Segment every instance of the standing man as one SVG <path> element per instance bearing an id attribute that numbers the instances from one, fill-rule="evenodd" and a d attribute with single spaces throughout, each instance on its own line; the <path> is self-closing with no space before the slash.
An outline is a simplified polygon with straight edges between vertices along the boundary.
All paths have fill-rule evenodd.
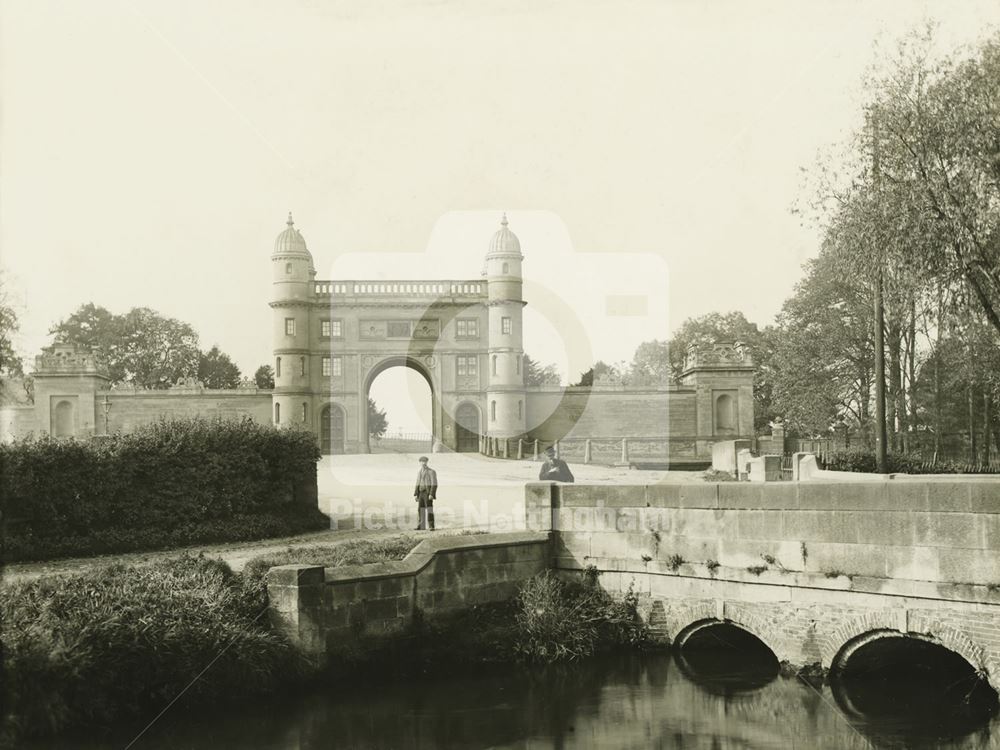
<path id="1" fill-rule="evenodd" d="M 427 456 L 421 456 L 419 460 L 421 467 L 418 473 L 414 494 L 418 504 L 419 521 L 416 530 L 434 530 L 435 527 L 433 505 L 438 485 L 436 472 L 428 466 L 428 460 Z"/>
<path id="2" fill-rule="evenodd" d="M 547 457 L 541 468 L 539 476 L 539 480 L 546 481 L 555 481 L 573 483 L 575 479 L 566 462 L 556 457 L 554 448 L 550 446 L 545 451 Z"/>

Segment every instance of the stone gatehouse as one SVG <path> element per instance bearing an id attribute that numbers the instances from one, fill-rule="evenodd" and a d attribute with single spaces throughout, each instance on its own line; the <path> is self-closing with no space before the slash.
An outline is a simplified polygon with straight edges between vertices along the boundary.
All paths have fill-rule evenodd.
<path id="1" fill-rule="evenodd" d="M 36 403 L 0 408 L 0 432 L 4 440 L 31 432 L 85 436 L 130 429 L 157 418 L 197 414 L 231 416 L 244 415 L 283 427 L 305 428 L 317 434 L 323 453 L 368 453 L 367 398 L 374 379 L 389 367 L 408 366 L 429 383 L 435 450 L 480 452 L 484 438 L 562 441 L 570 452 L 586 439 L 615 453 L 622 438 L 633 439 L 633 453 L 663 462 L 708 462 L 713 441 L 749 438 L 753 431 L 753 363 L 739 344 L 715 343 L 690 350 L 685 371 L 678 383 L 639 387 L 598 384 L 592 387 L 534 386 L 525 385 L 522 311 L 531 302 L 522 296 L 522 248 L 505 215 L 489 242 L 478 277 L 423 280 L 317 279 L 312 253 L 290 216 L 275 241 L 271 257 L 272 350 L 276 384 L 273 390 L 210 391 L 191 381 L 161 392 L 108 388 L 108 378 L 92 354 L 58 343 L 35 358 Z"/>

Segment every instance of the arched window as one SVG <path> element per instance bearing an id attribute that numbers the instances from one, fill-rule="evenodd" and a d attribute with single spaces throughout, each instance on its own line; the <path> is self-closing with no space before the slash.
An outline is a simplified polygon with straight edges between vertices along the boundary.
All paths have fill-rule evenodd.
<path id="1" fill-rule="evenodd" d="M 301 420 L 304 424 L 307 420 L 307 403 L 303 402 L 301 406 Z"/>
<path id="2" fill-rule="evenodd" d="M 497 376 L 498 370 L 498 355 L 493 354 L 492 357 L 492 374 Z"/>
<path id="3" fill-rule="evenodd" d="M 300 359 L 300 375 L 305 377 L 306 371 L 306 359 L 303 355 Z"/>
<path id="4" fill-rule="evenodd" d="M 496 400 L 491 401 L 491 410 L 490 415 L 491 421 L 496 421 Z"/>
<path id="5" fill-rule="evenodd" d="M 54 427 L 53 433 L 57 437 L 73 437 L 76 431 L 75 424 L 75 410 L 73 402 L 66 400 L 62 400 L 56 404 L 53 415 Z"/>
<path id="6" fill-rule="evenodd" d="M 287 262 L 289 263 L 286 263 L 285 270 L 286 274 L 290 274 L 292 273 L 292 269 L 293 267 L 291 262 Z"/>
<path id="7" fill-rule="evenodd" d="M 505 261 L 502 265 L 502 273 L 506 276 L 509 272 L 509 264 Z"/>
<path id="8" fill-rule="evenodd" d="M 716 399 L 716 430 L 734 430 L 736 427 L 736 418 L 735 401 L 731 395 L 723 394 Z"/>
<path id="9" fill-rule="evenodd" d="M 280 356 L 276 358 L 275 377 L 281 377 L 281 358 Z"/>
<path id="10" fill-rule="evenodd" d="M 521 371 L 521 357 L 519 357 L 521 356 L 515 357 L 515 366 L 516 374 L 520 375 Z"/>
<path id="11" fill-rule="evenodd" d="M 518 402 L 518 412 L 517 412 L 519 420 L 523 418 L 523 403 L 520 399 Z"/>
<path id="12" fill-rule="evenodd" d="M 275 403 L 274 408 L 274 420 L 275 424 L 280 424 L 281 418 L 281 412 L 279 403 Z"/>

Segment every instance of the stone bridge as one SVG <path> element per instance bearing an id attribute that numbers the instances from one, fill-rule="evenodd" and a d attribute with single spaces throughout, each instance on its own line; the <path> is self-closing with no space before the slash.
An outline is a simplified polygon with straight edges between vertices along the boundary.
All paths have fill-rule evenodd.
<path id="1" fill-rule="evenodd" d="M 934 642 L 962 656 L 996 688 L 1000 688 L 1000 480 L 969 478 L 834 483 L 806 482 L 759 484 L 741 483 L 603 486 L 532 484 L 526 488 L 526 516 L 529 529 L 552 532 L 553 566 L 567 573 L 596 565 L 603 587 L 620 594 L 632 588 L 639 594 L 643 612 L 655 630 L 679 644 L 703 627 L 726 622 L 748 631 L 768 646 L 780 660 L 798 666 L 818 664 L 826 668 L 842 665 L 858 647 L 878 638 L 909 637 Z"/>

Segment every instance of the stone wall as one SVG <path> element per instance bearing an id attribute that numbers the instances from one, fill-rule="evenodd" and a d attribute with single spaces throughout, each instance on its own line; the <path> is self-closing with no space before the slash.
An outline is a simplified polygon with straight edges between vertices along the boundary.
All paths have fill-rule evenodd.
<path id="1" fill-rule="evenodd" d="M 520 532 L 503 534 L 440 537 L 424 540 L 402 561 L 325 569 L 320 566 L 288 565 L 271 568 L 267 576 L 272 621 L 312 658 L 322 661 L 361 635 L 391 635 L 404 629 L 418 609 L 424 617 L 431 618 L 478 604 L 508 599 L 516 593 L 521 583 L 550 567 L 550 549 L 548 533 Z"/>
<path id="2" fill-rule="evenodd" d="M 539 531 L 553 529 L 555 567 L 568 572 L 595 564 L 605 587 L 618 594 L 633 586 L 642 596 L 645 616 L 662 635 L 675 639 L 702 622 L 732 621 L 762 639 L 780 658 L 795 664 L 819 663 L 828 667 L 860 638 L 918 633 L 958 652 L 1000 687 L 1000 507 L 1000 481 L 954 479 L 900 482 L 744 484 L 740 483 L 603 486 L 532 484 L 526 489 L 527 527 Z"/>
<path id="3" fill-rule="evenodd" d="M 231 419 L 247 416 L 262 424 L 271 424 L 271 391 L 249 389 L 243 390 L 223 390 L 193 389 L 189 391 L 174 390 L 152 391 L 112 391 L 107 393 L 109 404 L 107 430 L 110 434 L 119 431 L 128 432 L 139 426 L 165 418 L 169 419 L 199 416 L 210 418 L 218 417 Z M 103 394 L 98 393 L 96 404 L 98 431 L 103 434 L 104 421 Z"/>
<path id="4" fill-rule="evenodd" d="M 0 407 L 0 442 L 9 442 L 17 438 L 26 436 L 38 431 L 34 405 L 7 405 Z"/>
<path id="5" fill-rule="evenodd" d="M 526 394 L 529 435 L 543 441 L 570 438 L 600 438 L 630 436 L 644 437 L 693 436 L 697 434 L 697 425 L 695 417 L 695 391 L 680 389 L 637 389 L 633 390 L 574 387 L 570 388 L 529 390 Z"/>
<path id="6" fill-rule="evenodd" d="M 118 432 L 130 432 L 139 426 L 159 420 L 199 416 L 205 417 L 240 418 L 247 416 L 263 424 L 271 423 L 271 391 L 249 389 L 227 390 L 212 390 L 201 388 L 190 389 L 89 391 L 89 399 L 79 405 L 82 410 L 86 406 L 87 413 L 78 415 L 77 437 L 87 437 Z M 7 442 L 34 433 L 39 434 L 51 432 L 51 425 L 47 410 L 36 406 L 0 406 L 0 440 Z M 57 386 L 53 394 L 46 392 L 45 397 L 50 400 L 79 395 L 82 391 L 65 388 L 60 391 Z"/>

